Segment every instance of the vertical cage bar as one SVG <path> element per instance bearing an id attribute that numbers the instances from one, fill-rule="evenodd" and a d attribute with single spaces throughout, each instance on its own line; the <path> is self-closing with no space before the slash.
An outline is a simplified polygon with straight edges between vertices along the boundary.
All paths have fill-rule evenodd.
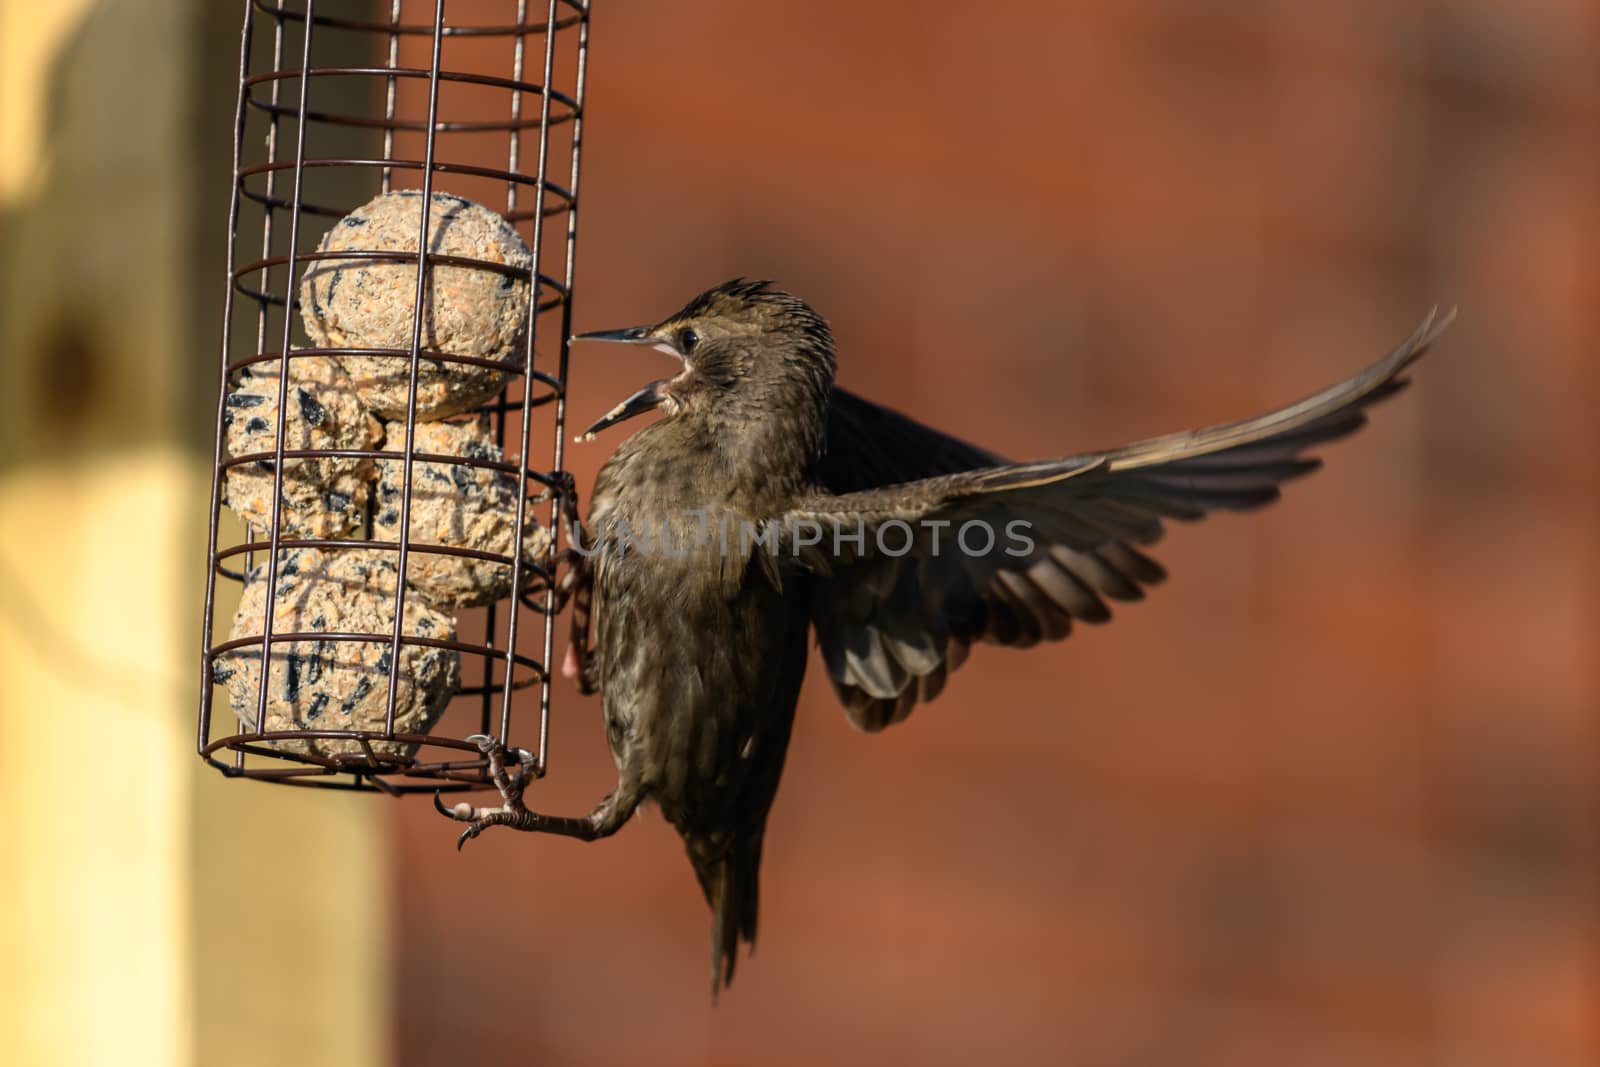
<path id="1" fill-rule="evenodd" d="M 582 0 L 578 33 L 570 157 L 569 193 L 571 200 L 567 214 L 566 259 L 563 281 L 565 292 L 560 333 L 557 378 L 562 384 L 555 400 L 552 470 L 558 476 L 564 469 L 566 388 L 572 320 L 572 296 L 574 287 L 581 148 L 585 108 L 588 39 L 590 30 L 590 1 Z M 541 685 L 539 743 L 534 773 L 541 778 L 546 771 L 550 712 L 550 683 L 548 669 Z M 553 653 L 553 627 L 550 623 L 555 611 L 555 591 L 553 586 L 545 591 L 546 627 L 543 656 L 547 669 Z M 561 534 L 560 499 L 552 500 L 550 523 L 554 549 L 559 549 Z M 576 651 L 581 658 L 585 650 L 580 649 Z"/>
<path id="2" fill-rule="evenodd" d="M 256 351 L 265 351 L 270 313 L 271 266 L 262 266 L 259 283 L 262 296 L 257 302 Z M 270 89 L 270 108 L 266 141 L 268 164 L 278 162 L 279 129 L 282 80 L 273 79 Z M 266 262 L 270 257 L 274 228 L 274 195 L 276 188 L 277 170 L 271 169 L 266 175 L 266 202 L 263 206 L 261 259 Z M 274 70 L 282 69 L 285 37 L 283 12 L 279 10 L 274 14 L 272 60 Z M 255 554 L 252 550 L 244 558 L 245 575 L 251 573 L 257 564 Z M 242 771 L 245 763 L 245 753 L 235 752 L 235 769 Z M 254 543 L 258 538 L 251 536 L 253 529 L 247 522 L 247 539 Z M 248 8 L 251 0 L 247 0 L 246 20 L 253 21 L 254 16 Z M 241 716 L 239 720 L 241 730 L 246 722 Z"/>
<path id="3" fill-rule="evenodd" d="M 244 0 L 244 24 L 241 34 L 239 77 L 232 161 L 233 185 L 231 192 L 227 227 L 228 245 L 225 257 L 225 287 L 218 367 L 219 387 L 216 420 L 220 428 L 225 414 L 228 394 L 228 369 L 235 290 L 233 277 L 236 264 L 236 248 L 242 197 L 239 181 L 245 127 L 247 122 L 246 82 L 253 39 L 254 20 L 249 0 Z M 215 621 L 216 580 L 219 563 L 217 556 L 223 480 L 222 468 L 224 436 L 218 432 L 215 443 L 212 487 L 208 525 L 208 544 L 203 616 L 200 694 L 201 701 L 197 731 L 197 750 L 203 754 L 209 738 L 214 694 L 210 648 Z"/>
<path id="4" fill-rule="evenodd" d="M 296 128 L 296 151 L 291 205 L 282 344 L 279 354 L 278 404 L 273 477 L 273 499 L 270 511 L 269 557 L 267 561 L 266 588 L 269 592 L 265 598 L 260 673 L 261 681 L 258 687 L 256 730 L 265 729 L 275 598 L 270 591 L 275 589 L 280 547 L 283 480 L 284 441 L 288 414 L 289 355 L 293 316 L 295 271 L 302 204 L 311 56 L 314 33 L 315 0 L 306 0 Z"/>
<path id="5" fill-rule="evenodd" d="M 532 253 L 533 275 L 528 317 L 521 417 L 521 481 L 526 485 L 531 447 L 531 406 L 534 377 L 544 242 L 544 204 L 548 173 L 549 122 L 551 107 L 558 0 L 548 0 L 545 33 L 545 52 L 540 98 L 539 150 L 534 193 L 535 202 Z M 523 526 L 529 505 L 526 493 L 520 492 L 517 499 L 512 575 L 513 607 L 509 614 L 506 650 L 506 676 L 503 682 L 499 740 L 503 746 L 509 742 L 510 709 L 514 655 L 516 649 L 523 564 L 521 545 Z M 540 706 L 546 705 L 549 686 L 549 654 L 547 650 L 541 659 Z M 552 628 L 548 611 L 545 616 L 545 644 L 548 649 Z M 544 761 L 545 740 L 541 738 L 535 774 Z M 570 288 L 561 294 L 563 307 L 570 303 Z M 547 585 L 546 602 L 554 595 L 552 582 Z M 568 213 L 576 210 L 576 203 L 568 203 Z"/>
<path id="6" fill-rule="evenodd" d="M 274 78 L 269 89 L 269 110 L 266 142 L 268 163 L 277 162 L 282 81 Z M 271 266 L 263 266 L 260 275 L 261 298 L 257 300 L 256 351 L 264 351 L 270 313 Z M 266 177 L 266 199 L 263 210 L 261 259 L 265 261 L 270 258 L 274 227 L 274 195 L 276 188 L 277 170 L 268 170 Z M 281 69 L 284 46 L 284 15 L 281 10 L 275 12 L 272 55 L 274 71 Z M 255 555 L 253 551 L 245 555 L 244 568 L 246 575 L 255 568 Z M 254 20 L 250 0 L 246 0 L 246 18 L 251 24 Z M 243 768 L 243 753 L 238 753 L 235 766 Z M 253 542 L 258 539 L 249 536 L 250 528 L 247 523 L 247 537 Z"/>
<path id="7" fill-rule="evenodd" d="M 516 175 L 520 165 L 520 123 L 522 111 L 522 93 L 514 87 L 510 92 L 510 128 L 508 132 L 507 171 Z M 513 37 L 512 80 L 518 82 L 522 81 L 525 61 L 527 0 L 517 0 L 516 13 L 517 29 Z M 494 661 L 487 658 L 483 663 L 479 734 L 490 735 L 493 701 L 492 697 Z M 502 402 L 495 414 L 496 442 L 504 451 L 506 444 L 506 406 Z M 491 603 L 486 610 L 485 626 L 486 640 L 491 641 L 497 628 L 498 615 L 497 604 Z M 515 213 L 518 203 L 519 183 L 508 180 L 506 201 L 508 217 Z M 534 261 L 530 292 L 536 318 L 539 292 L 539 265 Z M 513 597 L 509 609 L 514 614 L 520 606 L 520 593 L 513 578 Z M 542 225 L 542 215 L 536 212 L 533 224 L 536 228 Z M 517 526 L 518 555 L 522 528 Z M 547 137 L 547 130 L 541 129 L 540 137 Z M 542 209 L 542 189 L 539 202 Z"/>
<path id="8" fill-rule="evenodd" d="M 522 110 L 522 92 L 512 88 L 510 103 L 511 126 L 508 136 L 508 172 L 517 173 L 520 162 L 520 131 L 518 127 Z M 517 31 L 514 35 L 512 73 L 512 80 L 519 82 L 523 79 L 525 53 L 527 0 L 517 0 L 516 11 Z M 516 181 L 507 181 L 507 214 L 511 215 L 517 210 L 519 187 Z M 540 134 L 543 139 L 548 137 L 547 129 L 541 128 Z M 542 209 L 542 188 L 537 193 Z M 536 215 L 536 225 L 543 216 Z"/>
<path id="9" fill-rule="evenodd" d="M 383 147 L 383 158 L 388 161 L 393 159 L 394 121 L 396 111 L 397 79 L 392 73 L 385 77 L 385 95 Z M 398 67 L 399 26 L 401 18 L 403 0 L 391 0 L 390 21 L 391 30 L 388 36 L 387 67 L 391 72 Z M 391 191 L 393 169 L 386 166 L 380 171 L 380 192 L 387 194 Z"/>
<path id="10" fill-rule="evenodd" d="M 421 202 L 418 239 L 417 272 L 410 345 L 410 377 L 405 432 L 395 603 L 395 615 L 391 643 L 385 733 L 394 732 L 395 705 L 402 654 L 402 640 L 410 541 L 410 520 L 413 486 L 422 325 L 430 267 L 428 260 L 428 239 L 438 118 L 437 114 L 445 6 L 445 0 L 435 0 Z"/>

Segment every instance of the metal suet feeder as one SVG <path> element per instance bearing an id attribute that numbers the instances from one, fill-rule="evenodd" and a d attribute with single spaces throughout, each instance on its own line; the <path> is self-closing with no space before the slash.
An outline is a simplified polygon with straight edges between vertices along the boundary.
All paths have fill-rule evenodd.
<path id="1" fill-rule="evenodd" d="M 546 769 L 558 540 L 574 504 L 562 450 L 589 13 L 588 0 L 384 0 L 384 6 L 313 0 L 245 0 L 241 45 L 200 686 L 198 753 L 226 776 L 391 792 L 462 790 L 490 784 L 486 758 L 461 724 L 529 754 L 534 775 Z M 243 585 L 238 611 L 228 617 L 232 584 Z M 451 730 L 433 730 L 449 707 Z"/>

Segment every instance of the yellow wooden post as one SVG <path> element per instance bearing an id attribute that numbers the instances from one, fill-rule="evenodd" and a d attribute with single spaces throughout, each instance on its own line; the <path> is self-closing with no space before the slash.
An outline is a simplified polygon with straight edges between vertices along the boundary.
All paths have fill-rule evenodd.
<path id="1" fill-rule="evenodd" d="M 208 410 L 213 401 L 233 78 L 217 55 L 235 55 L 238 7 L 197 0 L 0 0 L 0 841 L 0 1026 L 7 1062 L 31 1065 L 355 1065 L 387 1063 L 388 877 L 382 799 L 224 781 L 193 755 L 206 503 L 210 494 Z"/>

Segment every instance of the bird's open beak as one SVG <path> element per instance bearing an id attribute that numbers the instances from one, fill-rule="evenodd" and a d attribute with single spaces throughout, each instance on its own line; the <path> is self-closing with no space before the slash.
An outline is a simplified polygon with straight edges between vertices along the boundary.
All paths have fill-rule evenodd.
<path id="1" fill-rule="evenodd" d="M 650 332 L 651 327 L 633 327 L 624 329 L 594 331 L 573 336 L 572 341 L 604 341 L 641 344 L 654 342 Z"/>
<path id="2" fill-rule="evenodd" d="M 615 407 L 576 438 L 580 443 L 592 440 L 598 433 L 621 422 L 659 407 L 666 398 L 665 388 L 670 380 L 663 379 L 650 383 Z M 652 346 L 681 359 L 681 355 L 653 335 L 654 327 L 641 326 L 622 329 L 595 331 L 573 336 L 572 341 L 605 341 Z"/>
<path id="3" fill-rule="evenodd" d="M 667 380 L 657 380 L 644 387 L 615 407 L 576 438 L 580 442 L 590 441 L 601 431 L 635 416 L 657 408 L 665 398 L 664 388 L 667 384 Z"/>

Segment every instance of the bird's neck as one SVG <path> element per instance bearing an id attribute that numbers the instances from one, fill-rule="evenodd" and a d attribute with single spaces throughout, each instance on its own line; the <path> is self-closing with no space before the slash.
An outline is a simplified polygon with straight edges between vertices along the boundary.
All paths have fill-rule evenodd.
<path id="1" fill-rule="evenodd" d="M 625 443 L 613 460 L 661 489 L 671 486 L 672 507 L 721 507 L 754 518 L 783 510 L 809 486 L 811 473 L 822 448 L 827 400 L 800 394 L 749 408 L 728 401 L 712 410 L 687 410 L 643 429 Z"/>
<path id="2" fill-rule="evenodd" d="M 721 468 L 731 484 L 758 498 L 778 496 L 788 500 L 806 488 L 810 474 L 824 447 L 827 393 L 797 386 L 789 396 L 763 397 L 762 404 L 744 409 L 738 403 L 724 404 L 705 416 L 706 438 L 715 455 L 714 465 Z"/>

